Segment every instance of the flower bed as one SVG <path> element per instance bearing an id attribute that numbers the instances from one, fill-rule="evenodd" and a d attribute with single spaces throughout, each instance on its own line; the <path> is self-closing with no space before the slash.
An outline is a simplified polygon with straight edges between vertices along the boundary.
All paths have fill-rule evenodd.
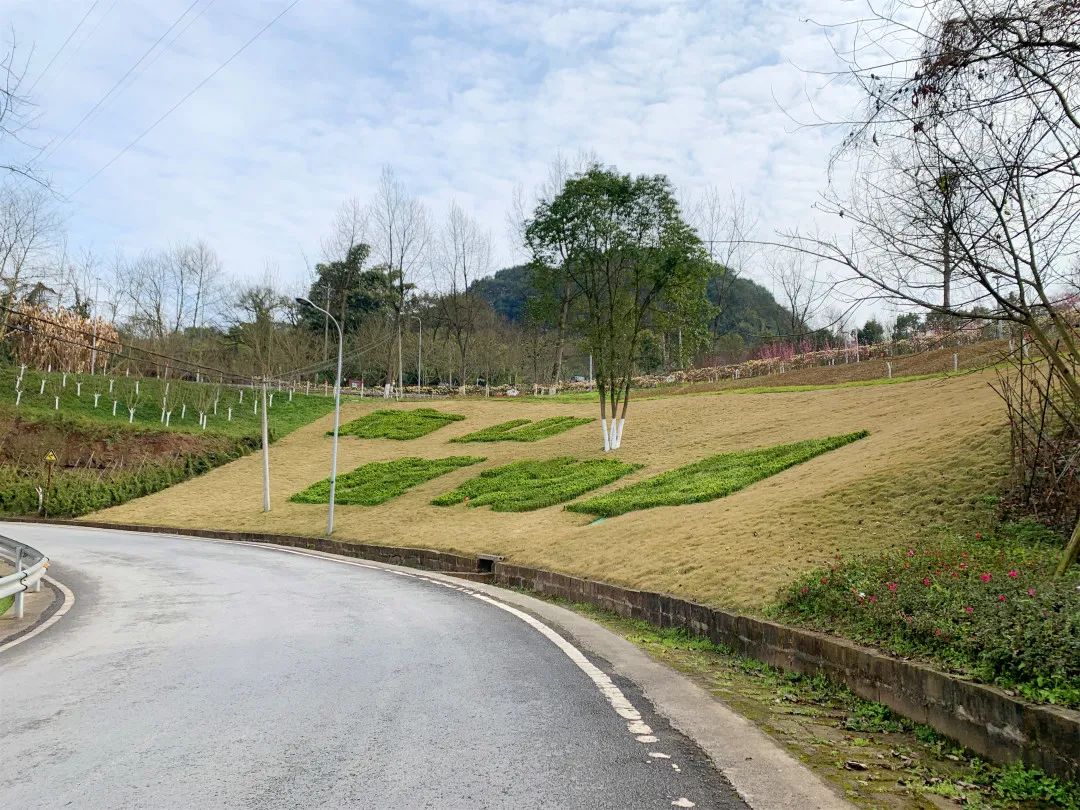
<path id="1" fill-rule="evenodd" d="M 922 657 L 955 672 L 1020 693 L 1029 700 L 1073 707 L 1080 706 L 1080 566 L 1064 577 L 1054 578 L 1052 574 L 1059 548 L 1046 538 L 1033 541 L 1014 526 L 989 539 L 977 534 L 973 539 L 945 536 L 876 556 L 846 559 L 798 578 L 783 595 L 774 610 L 775 617 L 877 645 L 895 654 Z"/>

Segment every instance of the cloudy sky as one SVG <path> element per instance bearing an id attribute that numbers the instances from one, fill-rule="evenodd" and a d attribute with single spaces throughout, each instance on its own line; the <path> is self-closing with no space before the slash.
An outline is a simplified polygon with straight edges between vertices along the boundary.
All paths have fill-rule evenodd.
<path id="1" fill-rule="evenodd" d="M 498 267 L 520 257 L 505 225 L 515 186 L 536 187 L 554 156 L 590 150 L 625 172 L 666 172 L 687 197 L 711 186 L 734 190 L 759 211 L 762 232 L 809 223 L 812 203 L 826 181 L 826 158 L 840 135 L 833 129 L 799 127 L 792 119 L 814 121 L 811 103 L 825 116 L 843 115 L 855 103 L 851 91 L 810 72 L 836 67 L 828 40 L 814 22 L 850 19 L 858 10 L 842 0 L 718 0 L 714 1 L 600 0 L 529 2 L 518 0 L 302 0 L 135 146 L 116 156 L 287 6 L 291 0 L 0 0 L 5 36 L 11 31 L 36 106 L 34 126 L 22 138 L 42 153 L 37 165 L 65 196 L 71 245 L 110 256 L 202 237 L 216 248 L 231 274 L 256 278 L 268 260 L 278 265 L 283 280 L 299 282 L 305 272 L 303 254 L 315 261 L 335 208 L 349 195 L 369 196 L 384 165 L 390 165 L 438 218 L 454 198 L 492 231 Z M 75 126 L 160 37 L 160 43 L 94 113 Z M 89 9 L 89 14 L 65 47 L 60 47 Z"/>

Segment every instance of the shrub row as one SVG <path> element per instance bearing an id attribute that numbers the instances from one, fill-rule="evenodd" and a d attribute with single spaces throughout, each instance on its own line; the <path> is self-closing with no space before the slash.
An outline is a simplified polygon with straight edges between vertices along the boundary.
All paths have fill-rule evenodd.
<path id="1" fill-rule="evenodd" d="M 435 499 L 432 503 L 439 506 L 448 506 L 464 502 L 473 507 L 489 505 L 493 511 L 527 511 L 565 502 L 583 493 L 607 484 L 641 467 L 612 459 L 600 459 L 579 461 L 568 456 L 544 460 L 525 460 L 485 471 L 456 489 Z"/>
<path id="2" fill-rule="evenodd" d="M 372 506 L 380 504 L 400 495 L 412 487 L 457 469 L 484 461 L 484 457 L 455 456 L 432 460 L 411 457 L 385 462 L 374 462 L 363 465 L 337 478 L 335 492 L 335 504 Z M 290 500 L 297 503 L 324 504 L 329 503 L 329 479 L 325 479 L 292 496 Z"/>
<path id="3" fill-rule="evenodd" d="M 450 440 L 454 442 L 486 442 L 505 441 L 534 442 L 566 431 L 578 426 L 590 423 L 594 419 L 566 416 L 557 416 L 533 422 L 527 419 L 514 419 Z"/>
<path id="4" fill-rule="evenodd" d="M 819 455 L 867 436 L 866 430 L 854 433 L 753 450 L 721 454 L 669 471 L 624 488 L 567 506 L 568 510 L 608 517 L 658 506 L 682 505 L 710 501 L 730 494 L 758 481 Z"/>
<path id="5" fill-rule="evenodd" d="M 47 495 L 47 514 L 56 517 L 73 517 L 117 505 L 132 499 L 156 492 L 240 457 L 256 447 L 258 443 L 253 439 L 238 440 L 230 449 L 215 449 L 196 455 L 188 455 L 179 460 L 148 464 L 136 470 L 100 474 L 94 470 L 59 469 L 54 474 Z M 9 467 L 0 467 L 0 513 L 16 515 L 37 514 L 39 509 L 37 487 L 44 487 L 46 481 L 38 474 L 28 474 Z"/>
<path id="6" fill-rule="evenodd" d="M 339 434 L 355 436 L 361 438 L 382 438 L 398 440 L 412 440 L 428 434 L 452 422 L 463 420 L 465 416 L 443 412 L 430 408 L 418 408 L 409 410 L 376 410 L 358 419 L 351 421 L 340 427 Z"/>

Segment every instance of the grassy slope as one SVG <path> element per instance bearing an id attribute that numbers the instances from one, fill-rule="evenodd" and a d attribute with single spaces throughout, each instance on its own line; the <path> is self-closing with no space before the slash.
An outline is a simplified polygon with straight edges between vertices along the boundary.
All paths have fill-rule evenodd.
<path id="1" fill-rule="evenodd" d="M 18 411 L 23 418 L 49 418 L 59 415 L 66 419 L 84 419 L 110 425 L 129 425 L 127 401 L 134 391 L 134 378 L 68 374 L 66 387 L 61 373 L 41 373 L 28 369 L 23 380 L 24 391 Z M 238 388 L 221 387 L 217 415 L 209 416 L 207 432 L 242 437 L 260 435 L 261 419 L 254 411 L 254 398 L 260 392 L 244 389 L 242 404 Z M 274 392 L 274 404 L 269 411 L 269 426 L 273 437 L 280 437 L 333 410 L 332 398 L 295 393 L 290 403 L 287 392 Z M 203 405 L 208 407 L 216 387 L 173 380 L 169 385 L 172 414 L 168 430 L 179 432 L 201 432 L 197 416 L 200 394 L 205 398 Z M 160 421 L 165 381 L 143 378 L 139 383 L 139 394 L 133 426 L 155 430 L 167 430 Z M 0 405 L 14 406 L 17 368 L 0 366 Z M 115 417 L 111 414 L 113 398 L 120 402 Z M 98 408 L 94 407 L 94 392 L 100 393 Z M 188 404 L 185 418 L 180 415 L 184 401 Z M 42 379 L 46 382 L 45 395 L 39 393 Z M 60 395 L 60 411 L 55 410 L 55 398 Z M 233 409 L 232 421 L 228 420 L 227 413 L 230 405 Z M 79 380 L 82 384 L 81 397 L 76 393 Z M 113 393 L 108 393 L 110 379 L 113 385 Z"/>
<path id="2" fill-rule="evenodd" d="M 618 460 L 645 465 L 622 481 L 629 484 L 710 455 L 868 429 L 871 435 L 711 503 L 660 508 L 590 525 L 591 518 L 553 507 L 525 513 L 497 513 L 484 509 L 440 509 L 429 502 L 483 470 L 521 459 L 569 455 L 579 458 L 602 458 L 599 424 L 567 432 L 537 445 L 509 442 L 484 445 L 488 461 L 471 469 L 453 471 L 378 507 L 341 507 L 336 514 L 341 539 L 502 554 L 512 560 L 746 609 L 758 608 L 801 572 L 843 553 L 900 543 L 946 521 L 972 528 L 988 517 L 985 496 L 997 488 L 1007 459 L 1003 414 L 987 374 L 895 385 L 738 396 L 663 397 L 632 403 Z M 166 491 L 98 514 L 97 518 L 117 521 L 320 534 L 325 516 L 322 507 L 288 503 L 289 496 L 326 477 L 329 461 L 328 417 L 277 442 L 271 450 L 272 513 L 261 514 L 260 459 L 250 456 Z M 595 418 L 593 403 L 455 401 L 452 408 L 468 419 L 410 442 L 342 440 L 340 469 L 350 469 L 363 463 L 412 456 L 439 458 L 453 451 L 449 439 L 513 418 L 541 419 L 562 414 Z M 354 419 L 385 403 L 345 405 L 345 419 Z"/>
<path id="3" fill-rule="evenodd" d="M 57 457 L 49 500 L 50 514 L 64 516 L 83 513 L 161 489 L 233 459 L 254 447 L 261 432 L 261 418 L 255 414 L 253 391 L 246 390 L 241 404 L 239 389 L 172 381 L 169 387 L 172 415 L 168 429 L 160 421 L 164 381 L 140 380 L 134 421 L 126 408 L 133 401 L 134 378 L 73 375 L 51 374 L 26 371 L 20 405 L 15 405 L 16 368 L 0 367 L 0 511 L 13 514 L 34 513 L 39 507 L 35 488 L 46 484 L 45 454 L 52 451 Z M 271 437 L 280 437 L 326 413 L 333 405 L 327 397 L 295 395 L 290 402 L 287 392 L 276 392 L 268 415 Z M 217 415 L 209 414 L 207 431 L 199 427 L 198 408 L 210 409 L 214 396 L 219 397 Z M 121 402 L 114 417 L 112 413 L 113 398 Z M 230 405 L 234 410 L 231 421 L 227 416 Z M 94 393 L 101 395 L 95 408 Z"/>

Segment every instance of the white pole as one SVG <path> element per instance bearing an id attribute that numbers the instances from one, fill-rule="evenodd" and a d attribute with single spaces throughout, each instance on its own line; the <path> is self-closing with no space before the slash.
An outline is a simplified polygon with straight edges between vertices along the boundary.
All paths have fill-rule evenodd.
<path id="1" fill-rule="evenodd" d="M 339 333 L 339 341 L 337 371 L 335 390 L 335 413 L 333 435 L 330 484 L 330 496 L 326 536 L 332 535 L 333 529 L 336 483 L 336 475 L 340 418 L 341 385 L 343 350 L 343 336 L 340 324 L 333 318 Z"/>
<path id="2" fill-rule="evenodd" d="M 263 403 L 261 424 L 262 428 L 263 472 L 263 512 L 270 512 L 270 478 L 269 455 L 268 425 L 266 401 L 267 397 L 267 390 L 266 381 L 264 380 L 262 386 L 262 399 Z"/>
<path id="3" fill-rule="evenodd" d="M 336 491 L 336 476 L 340 419 L 340 412 L 343 354 L 343 332 L 340 323 L 329 311 L 321 308 L 306 298 L 298 297 L 297 301 L 307 305 L 323 313 L 334 323 L 339 335 L 337 367 L 335 382 L 335 400 L 334 423 L 332 438 L 331 469 L 330 475 L 329 502 L 326 535 L 329 536 L 333 533 Z M 401 358 L 399 349 L 399 375 L 401 370 L 400 362 Z M 400 340 L 400 320 L 398 336 Z"/>

